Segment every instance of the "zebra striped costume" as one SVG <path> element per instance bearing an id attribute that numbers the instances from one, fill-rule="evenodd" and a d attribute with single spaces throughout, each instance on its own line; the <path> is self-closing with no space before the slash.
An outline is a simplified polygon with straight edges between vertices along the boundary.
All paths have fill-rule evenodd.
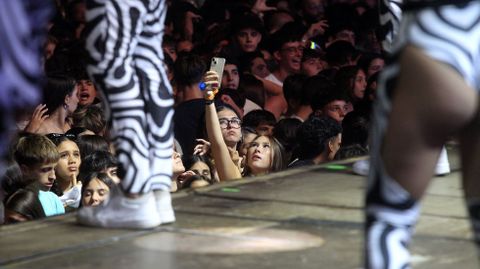
<path id="1" fill-rule="evenodd" d="M 102 91 L 107 102 L 106 112 L 111 126 L 118 159 L 125 170 L 122 182 L 123 190 L 128 193 L 147 193 L 152 190 L 169 190 L 171 182 L 173 145 L 173 136 L 172 119 L 174 114 L 172 92 L 163 63 L 163 53 L 161 47 L 166 8 L 164 0 L 89 0 L 87 4 L 87 30 L 86 48 L 90 56 L 87 68 L 90 75 L 96 84 Z"/>
<path id="2" fill-rule="evenodd" d="M 390 269 L 405 268 L 410 268 L 410 255 L 407 248 L 410 241 L 414 226 L 418 218 L 420 209 L 418 202 L 394 180 L 386 173 L 380 153 L 381 146 L 387 127 L 392 102 L 391 97 L 400 68 L 397 59 L 405 45 L 410 44 L 423 49 L 424 53 L 432 58 L 450 65 L 475 89 L 480 90 L 480 1 L 467 1 L 463 0 L 449 1 L 406 1 L 403 7 L 404 13 L 402 18 L 400 7 L 402 1 L 388 0 L 380 0 L 380 18 L 382 26 L 388 29 L 385 42 L 389 43 L 394 40 L 392 45 L 385 48 L 391 52 L 391 56 L 380 78 L 373 118 L 371 158 L 366 205 L 366 268 L 386 268 Z M 480 234 L 480 203 L 469 204 L 469 210 L 472 216 L 477 242 Z"/>

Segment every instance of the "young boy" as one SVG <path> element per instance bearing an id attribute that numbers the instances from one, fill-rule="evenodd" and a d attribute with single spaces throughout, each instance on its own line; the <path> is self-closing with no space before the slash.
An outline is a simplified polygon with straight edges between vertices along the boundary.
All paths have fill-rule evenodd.
<path id="1" fill-rule="evenodd" d="M 55 167 L 60 157 L 55 144 L 46 137 L 42 135 L 30 134 L 20 138 L 15 145 L 13 151 L 13 157 L 18 164 L 21 170 L 25 186 L 33 184 L 36 186 L 39 191 L 38 196 L 46 216 L 64 214 L 65 210 L 58 196 L 49 191 L 55 180 Z"/>

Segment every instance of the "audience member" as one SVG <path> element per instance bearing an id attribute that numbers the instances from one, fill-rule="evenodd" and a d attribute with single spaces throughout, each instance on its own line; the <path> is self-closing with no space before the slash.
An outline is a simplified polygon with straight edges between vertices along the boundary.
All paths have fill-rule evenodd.
<path id="1" fill-rule="evenodd" d="M 57 195 L 50 191 L 56 178 L 55 173 L 55 168 L 60 158 L 56 145 L 46 137 L 42 135 L 34 134 L 30 134 L 23 137 L 20 137 L 13 147 L 13 155 L 14 159 L 18 164 L 21 170 L 24 181 L 27 182 L 27 186 L 32 185 L 36 189 L 38 189 L 38 197 L 42 205 L 45 215 L 48 216 L 63 214 L 66 212 L 60 199 Z"/>
<path id="2" fill-rule="evenodd" d="M 110 189 L 114 187 L 115 183 L 107 174 L 103 173 L 91 172 L 83 178 L 83 183 L 81 191 L 81 206 L 85 207 L 92 206 L 94 207 L 100 205 L 103 201 L 109 197 Z"/>
<path id="3" fill-rule="evenodd" d="M 58 195 L 64 206 L 64 207 L 77 208 L 80 206 L 82 182 L 78 180 L 79 170 L 81 163 L 81 153 L 77 144 L 72 140 L 71 140 L 64 135 L 50 134 L 47 137 L 56 145 L 60 158 L 55 168 L 55 175 L 56 179 L 51 189 L 51 191 Z"/>
<path id="4" fill-rule="evenodd" d="M 177 84 L 178 95 L 182 95 L 182 100 L 175 109 L 175 113 L 173 118 L 175 139 L 179 142 L 183 151 L 184 155 L 192 155 L 197 138 L 203 138 L 203 134 L 201 126 L 205 108 L 205 102 L 203 98 L 204 93 L 200 90 L 199 85 L 206 70 L 206 64 L 200 56 L 193 54 L 180 54 L 175 64 L 175 77 Z"/>
<path id="5" fill-rule="evenodd" d="M 120 179 L 118 174 L 119 164 L 115 156 L 111 153 L 107 151 L 101 150 L 97 150 L 85 156 L 82 160 L 80 168 L 79 179 L 83 182 L 85 182 L 84 178 L 88 175 L 92 173 L 104 173 L 116 184 L 120 183 Z"/>
<path id="6" fill-rule="evenodd" d="M 332 118 L 324 116 L 322 117 L 312 116 L 300 125 L 297 130 L 298 150 L 298 158 L 288 165 L 291 167 L 296 167 L 314 164 L 318 164 L 333 160 L 337 151 L 338 151 L 342 142 L 342 126 Z"/>

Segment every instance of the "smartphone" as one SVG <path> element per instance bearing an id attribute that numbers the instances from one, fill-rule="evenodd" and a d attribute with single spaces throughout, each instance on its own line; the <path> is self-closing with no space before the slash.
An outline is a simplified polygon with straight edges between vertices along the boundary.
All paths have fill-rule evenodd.
<path id="1" fill-rule="evenodd" d="M 222 87 L 221 86 L 222 78 L 226 59 L 224 58 L 213 57 L 211 61 L 210 70 L 210 71 L 214 71 L 218 74 L 219 78 L 219 83 L 218 88 Z"/>

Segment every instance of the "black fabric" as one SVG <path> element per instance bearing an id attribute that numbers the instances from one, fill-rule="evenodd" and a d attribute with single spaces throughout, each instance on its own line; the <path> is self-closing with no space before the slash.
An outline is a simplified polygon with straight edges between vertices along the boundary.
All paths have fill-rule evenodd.
<path id="1" fill-rule="evenodd" d="M 205 107 L 205 99 L 194 99 L 182 103 L 178 105 L 175 109 L 174 122 L 174 135 L 177 140 L 181 146 L 184 155 L 189 156 L 193 154 L 193 149 L 196 144 L 196 138 L 204 138 L 203 131 L 205 127 L 203 123 L 204 121 Z"/>

